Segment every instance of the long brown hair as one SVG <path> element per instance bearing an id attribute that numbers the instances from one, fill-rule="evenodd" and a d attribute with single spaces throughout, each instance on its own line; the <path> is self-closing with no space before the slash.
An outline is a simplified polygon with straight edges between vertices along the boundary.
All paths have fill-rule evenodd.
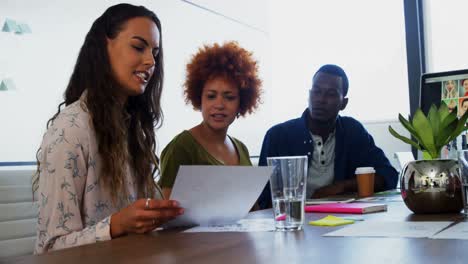
<path id="1" fill-rule="evenodd" d="M 163 85 L 163 55 L 161 23 L 154 13 L 142 6 L 135 6 L 128 4 L 118 4 L 107 9 L 93 24 L 85 39 L 80 51 L 72 74 L 64 95 L 64 101 L 58 107 L 58 111 L 47 123 L 47 129 L 59 114 L 62 106 L 67 106 L 78 100 L 86 89 L 87 93 L 84 102 L 90 114 L 97 138 L 98 148 L 102 163 L 99 179 L 109 188 L 112 197 L 115 201 L 118 195 L 128 193 L 124 180 L 126 172 L 126 165 L 130 165 L 133 169 L 139 197 L 153 197 L 157 188 L 153 178 L 158 168 L 159 160 L 155 153 L 156 149 L 155 126 L 161 126 L 163 117 L 160 101 Z M 134 17 L 145 17 L 151 19 L 156 24 L 160 34 L 159 52 L 155 60 L 155 70 L 143 94 L 137 96 L 129 97 L 124 107 L 120 106 L 117 97 L 118 86 L 112 73 L 107 48 L 107 38 L 114 39 L 124 27 L 126 22 Z M 38 157 L 38 170 L 33 179 L 33 191 L 37 191 L 39 180 L 40 165 Z M 38 149 L 38 156 L 42 149 Z"/>

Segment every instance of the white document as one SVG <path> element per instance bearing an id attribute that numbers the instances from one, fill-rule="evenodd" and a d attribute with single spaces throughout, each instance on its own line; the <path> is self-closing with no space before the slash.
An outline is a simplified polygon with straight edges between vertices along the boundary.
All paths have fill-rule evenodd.
<path id="1" fill-rule="evenodd" d="M 235 224 L 231 224 L 212 226 L 202 226 L 194 227 L 190 229 L 183 231 L 188 233 L 203 232 L 266 232 L 275 230 L 274 219 L 244 219 L 239 221 Z"/>
<path id="2" fill-rule="evenodd" d="M 431 237 L 431 238 L 436 239 L 463 239 L 468 240 L 468 222 L 461 222 L 457 224 Z"/>
<path id="3" fill-rule="evenodd" d="M 246 216 L 258 198 L 266 184 L 273 170 L 273 167 L 231 166 L 206 166 L 197 165 L 193 166 L 180 166 L 171 194 L 170 199 L 179 201 L 184 210 L 184 214 L 169 222 L 165 227 L 184 226 L 194 226 L 198 225 L 203 226 L 230 224 L 235 223 Z"/>
<path id="4" fill-rule="evenodd" d="M 395 237 L 418 238 L 427 238 L 432 236 L 453 222 L 408 222 L 386 221 L 364 221 L 364 222 L 353 224 L 336 231 L 331 232 L 323 235 L 324 236 L 365 237 Z"/>

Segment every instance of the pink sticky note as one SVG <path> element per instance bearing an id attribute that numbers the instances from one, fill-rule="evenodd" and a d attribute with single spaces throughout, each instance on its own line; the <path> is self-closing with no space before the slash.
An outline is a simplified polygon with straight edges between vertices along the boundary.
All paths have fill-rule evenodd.
<path id="1" fill-rule="evenodd" d="M 276 221 L 285 221 L 286 219 L 286 214 L 282 214 L 276 217 Z"/>

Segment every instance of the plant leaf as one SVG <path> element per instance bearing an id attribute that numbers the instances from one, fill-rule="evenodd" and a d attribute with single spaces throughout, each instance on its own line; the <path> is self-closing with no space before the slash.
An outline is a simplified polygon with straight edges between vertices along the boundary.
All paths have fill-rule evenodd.
<path id="1" fill-rule="evenodd" d="M 388 128 L 390 133 L 395 137 L 401 140 L 406 143 L 411 145 L 416 148 L 422 151 L 424 151 L 423 150 L 419 144 L 410 139 L 406 137 L 401 135 L 394 130 L 390 125 Z"/>
<path id="2" fill-rule="evenodd" d="M 389 131 L 392 135 L 406 143 L 409 144 L 418 149 L 424 151 L 433 158 L 438 158 L 443 147 L 448 144 L 465 130 L 468 130 L 466 123 L 468 119 L 468 111 L 458 120 L 456 110 L 451 112 L 445 103 L 441 103 L 438 109 L 434 104 L 431 107 L 426 118 L 421 109 L 417 109 L 414 115 L 410 121 L 407 120 L 399 113 L 399 120 L 401 123 L 418 142 L 399 134 L 389 125 Z"/>
<path id="3" fill-rule="evenodd" d="M 399 117 L 398 117 L 400 122 L 410 133 L 414 138 L 420 142 L 420 137 L 414 128 L 413 125 L 400 114 L 399 113 Z"/>
<path id="4" fill-rule="evenodd" d="M 435 105 L 436 104 L 432 104 L 429 111 L 428 116 L 428 120 L 432 128 L 433 135 L 435 136 L 439 134 L 440 128 L 440 117 L 437 109 Z M 435 143 L 437 146 L 436 142 Z"/>
<path id="5" fill-rule="evenodd" d="M 438 110 L 439 114 L 440 120 L 444 120 L 450 113 L 449 109 L 447 105 L 444 103 L 442 101 L 439 107 L 439 112 Z"/>
<path id="6" fill-rule="evenodd" d="M 457 116 L 455 112 L 451 112 L 453 113 L 449 113 L 444 119 L 441 119 L 440 129 L 442 130 L 453 122 L 457 120 Z"/>
<path id="7" fill-rule="evenodd" d="M 415 113 L 412 121 L 414 129 L 416 130 L 416 132 L 420 137 L 420 142 L 419 142 L 424 148 L 426 150 L 432 155 L 436 150 L 433 133 L 432 132 L 432 128 L 428 120 L 424 114 L 421 110 L 422 109 L 417 109 Z"/>
<path id="8" fill-rule="evenodd" d="M 439 109 L 439 115 L 441 116 L 445 116 L 441 123 L 439 127 L 439 133 L 438 135 L 434 135 L 436 138 L 436 146 L 441 149 L 444 145 L 447 145 L 450 141 L 449 139 L 453 132 L 456 128 L 458 119 L 456 113 L 452 111 L 450 113 L 446 104 L 442 103 Z M 441 112 L 446 112 L 444 113 Z"/>
<path id="9" fill-rule="evenodd" d="M 466 111 L 463 116 L 459 119 L 455 129 L 450 136 L 449 142 L 450 141 L 454 139 L 465 130 L 467 129 L 465 125 L 468 118 L 468 111 Z"/>
<path id="10" fill-rule="evenodd" d="M 442 147 L 448 144 L 449 144 L 451 135 L 456 128 L 457 127 L 457 123 L 456 122 L 452 122 L 446 127 L 440 131 L 439 135 L 437 135 L 436 140 L 436 145 L 438 149 L 442 149 Z"/>

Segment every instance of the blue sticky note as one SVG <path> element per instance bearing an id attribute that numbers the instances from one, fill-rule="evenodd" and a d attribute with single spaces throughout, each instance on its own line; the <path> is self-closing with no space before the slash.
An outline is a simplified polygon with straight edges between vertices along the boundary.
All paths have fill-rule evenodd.
<path id="1" fill-rule="evenodd" d="M 20 31 L 20 29 L 14 20 L 10 19 L 6 19 L 2 29 L 3 32 L 16 32 Z"/>

